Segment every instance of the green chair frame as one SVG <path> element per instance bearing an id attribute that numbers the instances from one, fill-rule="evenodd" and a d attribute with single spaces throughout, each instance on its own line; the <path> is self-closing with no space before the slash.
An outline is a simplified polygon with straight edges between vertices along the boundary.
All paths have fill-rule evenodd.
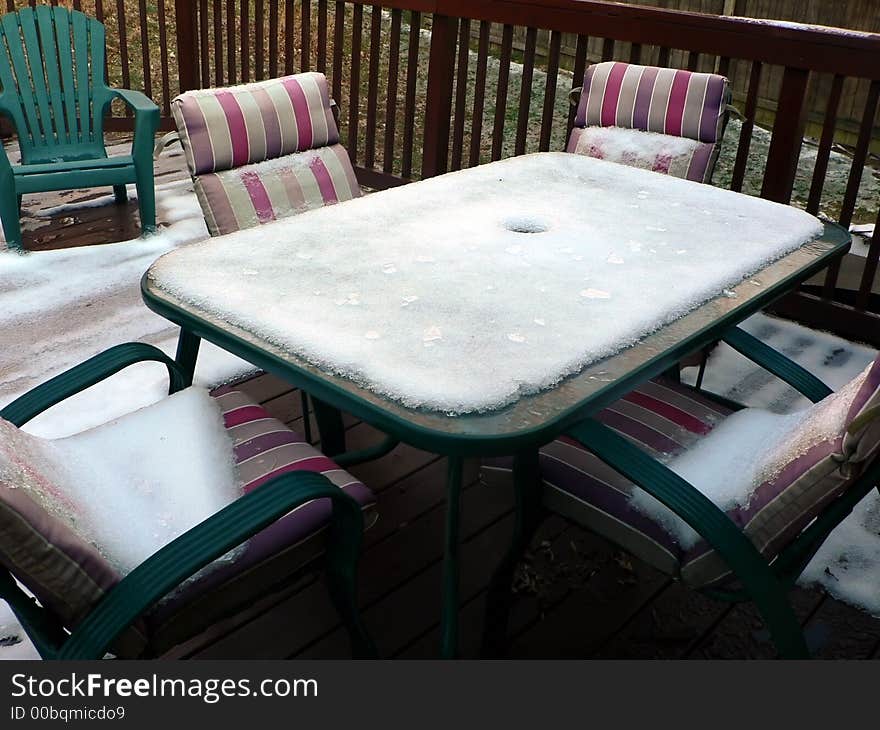
<path id="1" fill-rule="evenodd" d="M 130 90 L 109 88 L 105 82 L 105 28 L 99 21 L 64 7 L 47 5 L 8 13 L 0 17 L 0 113 L 11 119 L 19 138 L 21 165 L 12 165 L 5 154 L 0 156 L 0 216 L 8 248 L 21 249 L 20 207 L 23 194 L 85 187 L 112 186 L 117 204 L 127 200 L 126 183 L 136 184 L 142 233 L 156 230 L 155 195 L 153 173 L 153 143 L 160 119 L 158 106 L 142 93 Z M 103 137 L 104 118 L 114 98 L 122 100 L 134 113 L 134 135 L 131 154 L 108 158 Z"/>
<path id="2" fill-rule="evenodd" d="M 723 557 L 738 582 L 738 588 L 731 590 L 705 589 L 707 595 L 730 602 L 753 601 L 761 615 L 781 658 L 800 659 L 809 657 L 808 647 L 787 595 L 809 562 L 830 534 L 871 490 L 880 487 L 880 458 L 875 457 L 846 491 L 827 506 L 810 525 L 769 562 L 726 514 L 692 485 L 607 426 L 590 417 L 566 433 L 621 474 L 656 498 L 685 521 Z M 538 527 L 548 513 L 542 505 L 539 466 L 535 459 L 528 467 L 517 492 L 521 514 L 515 526 L 513 543 L 492 578 L 487 600 L 483 647 L 484 655 L 495 656 L 502 654 L 506 643 L 511 597 L 510 588 L 513 571 Z M 815 404 L 834 391 L 802 367 L 740 328 L 736 327 L 725 333 L 722 340 L 763 368 L 793 387 Z M 738 409 L 743 406 L 718 397 L 718 401 Z M 715 395 L 701 390 L 711 398 Z"/>
<path id="3" fill-rule="evenodd" d="M 356 602 L 356 574 L 363 533 L 363 516 L 358 503 L 320 474 L 303 471 L 287 473 L 273 479 L 224 508 L 159 550 L 112 588 L 70 633 L 56 616 L 25 593 L 9 571 L 0 566 L 0 597 L 7 601 L 43 659 L 101 659 L 121 632 L 187 578 L 302 504 L 317 499 L 328 498 L 333 505 L 324 564 L 329 593 L 347 629 L 355 657 L 375 657 L 374 646 L 361 621 Z M 166 365 L 170 380 L 169 394 L 186 387 L 187 379 L 177 364 L 158 349 L 140 342 L 118 345 L 53 378 L 25 394 L 0 411 L 0 416 L 19 427 L 43 411 L 137 362 L 154 361 Z"/>

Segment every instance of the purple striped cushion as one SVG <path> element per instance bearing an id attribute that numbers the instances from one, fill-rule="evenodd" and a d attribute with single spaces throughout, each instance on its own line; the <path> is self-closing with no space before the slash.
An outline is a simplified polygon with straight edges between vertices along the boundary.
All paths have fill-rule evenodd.
<path id="1" fill-rule="evenodd" d="M 849 463 L 864 465 L 869 458 L 874 458 L 880 450 L 880 355 L 873 364 L 855 397 L 847 417 L 849 426 L 843 440 L 843 451 L 847 456 Z"/>
<path id="2" fill-rule="evenodd" d="M 326 78 L 320 73 L 303 73 L 234 87 L 188 91 L 175 98 L 172 103 L 172 110 L 191 175 L 225 170 L 260 161 L 284 156 L 296 152 L 334 144 L 340 140 L 332 112 Z"/>
<path id="3" fill-rule="evenodd" d="M 703 183 L 710 181 L 719 152 L 730 94 L 728 80 L 720 75 L 636 65 L 619 62 L 605 62 L 591 65 L 586 71 L 581 95 L 567 151 L 643 168 Z M 639 130 L 645 133 L 645 138 L 637 140 L 616 130 Z M 685 138 L 695 142 L 688 150 L 672 138 Z"/>
<path id="4" fill-rule="evenodd" d="M 361 193 L 348 155 L 341 145 L 335 144 L 225 171 L 200 175 L 194 179 L 194 186 L 211 235 L 220 235 L 261 224 L 323 206 L 359 197 Z"/>
<path id="5" fill-rule="evenodd" d="M 709 182 L 719 150 L 719 145 L 649 132 L 626 130 L 614 127 L 573 128 L 567 147 L 567 152 L 574 153 L 662 173 L 698 182 Z M 643 138 L 635 141 L 632 135 L 638 135 Z"/>
<path id="6" fill-rule="evenodd" d="M 729 98 L 729 81 L 720 75 L 644 66 L 619 62 L 604 62 L 590 66 L 585 73 L 583 88 L 575 120 L 575 127 L 595 126 L 628 128 L 686 137 L 706 143 L 719 143 L 722 134 L 725 108 Z"/>
<path id="7" fill-rule="evenodd" d="M 655 520 L 633 507 L 629 500 L 635 486 L 578 444 L 563 437 L 540 450 L 547 507 L 601 534 L 667 573 L 697 587 L 721 583 L 731 575 L 726 563 L 704 540 L 685 551 Z M 845 491 L 862 466 L 852 464 L 859 458 L 875 457 L 880 443 L 880 419 L 871 409 L 880 405 L 880 361 L 879 357 L 855 396 L 848 419 L 862 415 L 866 422 L 856 431 L 819 444 L 794 459 L 772 479 L 757 487 L 747 506 L 733 509 L 726 514 L 741 528 L 765 557 L 772 558 L 831 502 Z M 597 418 L 655 456 L 671 456 L 689 447 L 727 413 L 724 409 L 683 386 L 655 380 L 642 386 L 599 414 Z M 499 459 L 484 466 L 487 474 L 509 478 L 510 463 Z"/>
<path id="8" fill-rule="evenodd" d="M 678 574 L 682 552 L 672 537 L 651 519 L 630 505 L 630 498 L 635 486 L 577 443 L 562 437 L 541 449 L 540 460 L 544 485 L 544 502 L 547 509 L 564 515 L 613 541 L 669 574 Z M 656 380 L 646 383 L 597 415 L 600 420 L 655 456 L 664 458 L 680 452 L 711 431 L 730 411 L 697 393 L 667 381 Z M 510 480 L 511 460 L 499 459 L 483 462 L 486 479 Z"/>
<path id="9" fill-rule="evenodd" d="M 44 473 L 28 458 L 28 443 L 18 438 L 19 429 L 0 418 L 0 563 L 7 568 L 70 628 L 74 628 L 121 578 L 100 553 L 28 494 L 36 489 L 63 499 L 50 474 Z M 233 560 L 222 560 L 164 600 L 114 642 L 114 652 L 125 658 L 160 652 L 193 635 L 240 604 L 262 596 L 266 590 L 323 553 L 323 532 L 332 511 L 328 500 L 315 500 L 294 510 L 252 538 Z M 223 410 L 225 425 L 233 441 L 234 459 L 246 492 L 252 491 L 280 473 L 303 470 L 320 472 L 360 503 L 367 514 L 367 525 L 375 521 L 373 493 L 357 480 L 239 392 L 225 386 L 213 392 Z"/>
<path id="10" fill-rule="evenodd" d="M 192 637 L 216 621 L 269 592 L 324 552 L 324 532 L 332 511 L 329 500 L 316 500 L 299 507 L 253 537 L 231 562 L 220 562 L 161 603 L 147 618 L 152 653 L 159 654 Z M 375 496 L 366 486 L 305 441 L 301 436 L 270 415 L 247 396 L 229 386 L 224 386 L 211 392 L 220 404 L 226 427 L 234 445 L 234 457 L 245 492 L 250 492 L 280 474 L 296 471 L 312 471 L 321 473 L 355 499 L 363 508 L 367 527 L 375 523 Z"/>

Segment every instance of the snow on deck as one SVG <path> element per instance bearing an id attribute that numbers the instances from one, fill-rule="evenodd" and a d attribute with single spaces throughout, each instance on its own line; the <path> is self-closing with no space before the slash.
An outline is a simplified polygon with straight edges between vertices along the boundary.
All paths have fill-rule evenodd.
<path id="1" fill-rule="evenodd" d="M 164 257 L 150 270 L 155 285 L 220 318 L 238 325 L 331 372 L 344 375 L 407 405 L 457 413 L 494 409 L 539 390 L 624 347 L 715 296 L 773 260 L 822 234 L 818 220 L 793 208 L 651 172 L 565 153 L 548 153 L 507 160 L 428 180 L 187 247 Z"/>

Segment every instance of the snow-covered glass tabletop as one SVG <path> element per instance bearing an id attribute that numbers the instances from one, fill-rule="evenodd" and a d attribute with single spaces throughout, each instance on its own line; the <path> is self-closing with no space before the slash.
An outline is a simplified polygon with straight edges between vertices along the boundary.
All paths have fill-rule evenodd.
<path id="1" fill-rule="evenodd" d="M 412 408 L 458 414 L 493 410 L 551 386 L 586 366 L 619 351 L 743 281 L 773 261 L 823 234 L 819 220 L 791 207 L 655 173 L 565 153 L 543 153 L 506 160 L 430 179 L 189 246 L 161 257 L 149 271 L 149 285 L 222 322 L 229 323 L 331 374 L 344 376 L 378 394 Z"/>

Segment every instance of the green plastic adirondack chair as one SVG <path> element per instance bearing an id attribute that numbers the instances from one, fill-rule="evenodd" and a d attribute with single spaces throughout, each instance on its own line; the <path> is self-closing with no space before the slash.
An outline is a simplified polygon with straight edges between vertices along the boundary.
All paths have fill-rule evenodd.
<path id="1" fill-rule="evenodd" d="M 105 26 L 80 12 L 60 7 L 40 6 L 0 16 L 0 112 L 10 118 L 18 134 L 22 164 L 12 165 L 4 154 L 0 156 L 0 217 L 8 247 L 21 248 L 20 210 L 21 194 L 106 185 L 113 186 L 117 204 L 126 201 L 126 183 L 136 183 L 142 231 L 155 231 L 155 194 L 153 184 L 153 141 L 159 122 L 159 108 L 142 93 L 125 89 L 110 89 L 105 82 Z M 131 155 L 108 158 L 103 139 L 103 120 L 114 98 L 119 98 L 134 111 L 135 132 Z"/>

